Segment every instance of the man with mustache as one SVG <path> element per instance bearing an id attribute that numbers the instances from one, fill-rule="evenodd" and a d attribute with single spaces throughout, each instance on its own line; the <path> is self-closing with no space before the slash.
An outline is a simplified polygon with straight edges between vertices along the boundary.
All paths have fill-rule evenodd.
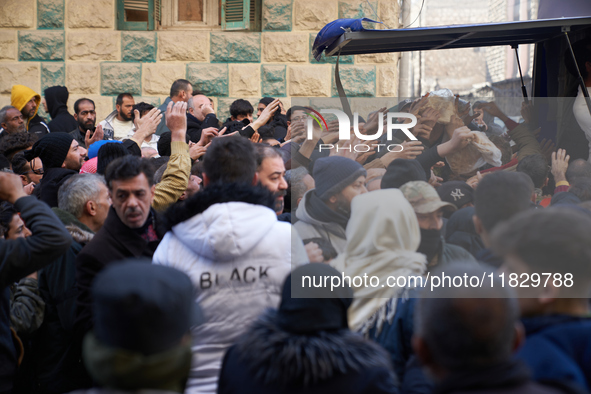
<path id="1" fill-rule="evenodd" d="M 112 139 L 113 137 L 112 133 L 107 132 L 103 133 L 102 127 L 98 128 L 95 133 L 96 118 L 95 103 L 91 99 L 85 98 L 81 98 L 74 103 L 74 118 L 78 123 L 78 127 L 69 133 L 78 143 L 81 146 L 86 149 L 93 143 L 99 140 L 106 139 Z"/>
<path id="2" fill-rule="evenodd" d="M 287 192 L 288 185 L 284 177 L 286 171 L 282 156 L 277 149 L 269 146 L 257 145 L 257 173 L 260 184 L 275 194 L 275 204 L 274 209 L 277 215 L 282 215 L 284 208 L 284 198 Z"/>
<path id="3" fill-rule="evenodd" d="M 16 108 L 12 106 L 4 106 L 0 111 L 0 140 L 4 137 L 9 134 L 13 134 L 19 132 L 25 132 L 27 131 L 25 122 L 21 112 Z"/>
<path id="4" fill-rule="evenodd" d="M 151 259 L 162 237 L 157 231 L 158 218 L 155 210 L 163 207 L 163 202 L 171 191 L 157 190 L 154 180 L 154 170 L 152 164 L 147 160 L 134 155 L 126 155 L 113 161 L 107 166 L 104 174 L 112 204 L 103 226 L 89 243 L 81 250 L 76 259 L 76 280 L 79 293 L 77 301 L 75 330 L 80 340 L 86 332 L 92 328 L 91 310 L 92 300 L 90 291 L 96 275 L 106 267 L 122 259 L 146 257 Z M 184 142 L 186 130 L 186 103 L 178 103 L 173 107 L 171 102 L 167 111 L 166 120 L 168 127 L 173 134 L 172 143 L 181 142 L 180 150 L 185 146 L 188 161 L 188 148 Z M 138 133 L 142 132 L 142 127 L 148 127 L 155 130 L 161 118 L 157 116 L 145 116 L 146 120 L 140 126 Z M 179 187 L 183 190 L 187 189 L 187 181 L 181 170 L 177 170 L 178 183 L 185 183 Z"/>

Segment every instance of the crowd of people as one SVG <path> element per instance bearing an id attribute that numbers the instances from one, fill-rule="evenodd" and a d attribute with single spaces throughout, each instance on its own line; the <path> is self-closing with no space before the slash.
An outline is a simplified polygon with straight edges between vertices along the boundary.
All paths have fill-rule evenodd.
<path id="1" fill-rule="evenodd" d="M 285 107 L 279 99 L 263 97 L 256 107 L 242 98 L 231 103 L 229 119 L 219 119 L 213 101 L 185 79 L 173 81 L 170 95 L 158 109 L 123 92 L 117 97 L 115 110 L 100 122 L 92 99 L 79 98 L 68 113 L 68 88 L 59 85 L 45 90 L 44 97 L 23 85 L 12 87 L 12 105 L 0 109 L 0 285 L 3 290 L 0 315 L 0 393 L 293 393 L 587 393 L 591 388 L 591 164 L 539 139 L 531 105 L 523 104 L 521 123 L 505 115 L 494 102 L 470 102 L 436 93 L 368 113 L 351 130 L 351 139 L 340 140 L 339 122 L 313 122 L 315 108 L 300 106 Z M 443 275 L 490 277 L 482 286 L 453 288 L 385 281 L 389 279 Z M 385 112 L 412 114 L 418 121 L 406 132 L 381 133 L 389 124 Z M 538 274 L 552 277 L 543 285 L 520 280 Z M 378 277 L 378 284 L 360 284 L 343 278 Z M 39 105 L 45 105 L 51 122 L 38 116 Z M 394 119 L 398 123 L 410 123 L 410 117 Z M 510 274 L 522 279 L 509 282 Z"/>

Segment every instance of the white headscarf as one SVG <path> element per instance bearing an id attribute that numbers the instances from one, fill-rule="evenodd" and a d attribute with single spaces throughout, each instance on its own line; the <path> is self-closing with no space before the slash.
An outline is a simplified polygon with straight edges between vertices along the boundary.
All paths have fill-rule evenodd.
<path id="1" fill-rule="evenodd" d="M 354 293 L 354 301 L 348 312 L 349 325 L 352 330 L 365 332 L 375 324 L 380 329 L 383 322 L 393 316 L 395 308 L 390 308 L 390 313 L 386 317 L 386 304 L 394 305 L 402 289 L 388 286 L 386 281 L 389 276 L 395 277 L 412 275 L 419 276 L 425 273 L 427 264 L 425 256 L 416 252 L 420 242 L 420 229 L 414 210 L 410 204 L 398 189 L 383 189 L 357 196 L 352 200 L 351 216 L 346 229 L 347 243 L 346 250 L 333 261 L 331 265 L 353 279 L 354 275 L 361 277 L 367 273 L 368 286 L 353 287 Z M 379 285 L 375 287 L 369 286 L 369 279 L 372 275 L 380 278 Z"/>

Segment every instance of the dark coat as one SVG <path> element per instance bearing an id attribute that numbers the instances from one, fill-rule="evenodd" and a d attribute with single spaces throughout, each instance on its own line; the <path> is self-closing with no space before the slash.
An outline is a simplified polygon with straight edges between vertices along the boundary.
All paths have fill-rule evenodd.
<path id="1" fill-rule="evenodd" d="M 45 170 L 42 180 L 37 188 L 41 188 L 38 193 L 40 200 L 44 202 L 53 208 L 58 206 L 58 191 L 62 184 L 71 176 L 79 173 L 76 171 L 64 168 L 49 168 Z"/>
<path id="2" fill-rule="evenodd" d="M 50 132 L 50 130 L 44 119 L 37 114 L 32 118 L 31 118 L 28 124 L 28 131 L 29 133 L 37 135 L 38 139 Z"/>
<path id="3" fill-rule="evenodd" d="M 322 393 L 376 393 L 397 393 L 396 381 L 386 354 L 380 347 L 348 330 L 342 330 L 334 332 L 321 331 L 313 335 L 298 335 L 283 330 L 276 322 L 276 310 L 271 310 L 256 321 L 251 328 L 225 355 L 218 384 L 218 394 L 241 393 L 265 394 L 278 393 L 305 393 L 309 394 Z"/>
<path id="4" fill-rule="evenodd" d="M 431 393 L 433 388 L 433 383 L 423 372 L 421 366 L 415 356 L 411 344 L 411 340 L 414 328 L 414 312 L 418 294 L 417 290 L 411 290 L 408 294 L 400 297 L 396 300 L 394 300 L 395 312 L 391 322 L 386 321 L 379 330 L 375 326 L 369 330 L 368 337 L 372 339 L 382 346 L 390 355 L 391 361 L 400 384 L 401 392 L 406 393 Z M 386 316 L 391 313 L 393 304 L 387 304 Z"/>
<path id="5" fill-rule="evenodd" d="M 474 214 L 474 207 L 465 207 L 453 213 L 447 222 L 445 239 L 447 243 L 462 247 L 469 252 L 472 256 L 476 256 L 485 247 L 480 236 L 476 231 L 472 218 Z"/>
<path id="6" fill-rule="evenodd" d="M 458 262 L 471 262 L 476 263 L 476 259 L 467 251 L 463 248 L 459 246 L 450 244 L 444 241 L 443 242 L 443 246 L 442 253 L 439 259 L 438 266 L 446 265 L 451 263 Z"/>
<path id="7" fill-rule="evenodd" d="M 485 263 L 495 268 L 499 268 L 503 263 L 504 262 L 503 258 L 500 257 L 494 254 L 490 249 L 486 248 L 481 250 L 480 250 L 475 257 L 479 262 Z"/>
<path id="8" fill-rule="evenodd" d="M 203 121 L 200 121 L 195 117 L 187 112 L 187 134 L 192 142 L 196 143 L 200 140 L 201 136 L 202 130 L 210 127 L 219 128 L 219 122 L 215 114 L 208 114 Z"/>
<path id="9" fill-rule="evenodd" d="M 92 386 L 92 381 L 86 372 L 81 360 L 80 340 L 74 338 L 74 326 L 77 294 L 75 260 L 77 255 L 92 238 L 94 234 L 89 228 L 80 222 L 70 213 L 54 208 L 54 212 L 66 227 L 74 240 L 68 252 L 39 272 L 39 289 L 46 304 L 44 320 L 42 325 L 37 332 L 34 345 L 36 380 L 39 393 L 61 393 Z"/>
<path id="10" fill-rule="evenodd" d="M 76 258 L 76 279 L 78 290 L 75 330 L 80 337 L 92 328 L 91 309 L 92 305 L 91 290 L 92 284 L 97 274 L 103 270 L 106 266 L 119 261 L 130 258 L 147 257 L 151 259 L 161 237 L 156 242 L 149 242 L 136 231 L 127 227 L 121 220 L 112 206 L 103 226 L 95 235 L 92 240 L 80 252 Z M 155 212 L 152 208 L 151 213 L 152 221 L 148 217 L 148 222 L 155 228 Z"/>
<path id="11" fill-rule="evenodd" d="M 61 223 L 46 205 L 40 202 L 33 196 L 19 198 L 15 203 L 15 207 L 33 234 L 29 237 L 16 240 L 0 240 L 0 288 L 3 292 L 0 302 L 0 393 L 8 392 L 12 389 L 13 383 L 12 379 L 16 371 L 17 359 L 10 329 L 10 309 L 9 304 L 10 292 L 8 286 L 12 283 L 40 269 L 67 251 L 72 241 L 70 236 Z"/>
<path id="12" fill-rule="evenodd" d="M 566 381 L 579 386 L 587 391 L 591 391 L 591 318 L 575 317 L 563 315 L 552 315 L 527 318 L 522 319 L 526 332 L 526 342 L 517 355 L 531 368 L 535 380 L 544 382 L 551 381 Z"/>
<path id="13" fill-rule="evenodd" d="M 47 105 L 48 111 L 52 119 L 48 126 L 51 132 L 65 132 L 67 133 L 78 127 L 78 123 L 72 115 L 68 111 L 67 104 L 69 93 L 66 87 L 60 86 L 54 86 L 45 90 L 44 94 Z"/>
<path id="14" fill-rule="evenodd" d="M 510 361 L 482 369 L 467 369 L 461 372 L 453 373 L 435 387 L 433 394 L 450 394 L 454 393 L 469 394 L 552 394 L 574 392 L 562 387 L 560 389 L 541 385 L 530 380 L 529 374 L 527 368 L 523 363 L 516 361 Z"/>

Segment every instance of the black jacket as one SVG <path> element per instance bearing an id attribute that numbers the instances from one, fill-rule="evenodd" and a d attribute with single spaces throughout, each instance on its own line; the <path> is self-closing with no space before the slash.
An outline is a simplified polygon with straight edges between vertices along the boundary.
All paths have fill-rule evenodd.
<path id="1" fill-rule="evenodd" d="M 36 135 L 40 138 L 50 132 L 50 130 L 44 119 L 37 114 L 32 118 L 31 118 L 28 124 L 28 132 Z"/>
<path id="2" fill-rule="evenodd" d="M 74 241 L 66 253 L 39 272 L 38 286 L 45 303 L 45 309 L 44 320 L 35 337 L 34 348 L 35 369 L 37 392 L 43 394 L 68 392 L 82 388 L 91 387 L 92 381 L 88 375 L 82 363 L 81 356 L 80 340 L 73 338 L 77 294 L 75 260 L 77 255 L 92 238 L 94 234 L 89 228 L 77 220 L 73 215 L 57 208 L 53 208 L 54 212 L 66 227 Z"/>
<path id="3" fill-rule="evenodd" d="M 496 365 L 485 368 L 472 368 L 466 369 L 460 372 L 453 373 L 443 381 L 436 385 L 433 394 L 450 394 L 454 393 L 471 394 L 548 394 L 571 393 L 583 393 L 575 388 L 571 388 L 567 386 L 556 385 L 555 387 L 541 385 L 530 380 L 527 367 L 522 363 L 518 361 L 508 361 Z"/>
<path id="4" fill-rule="evenodd" d="M 236 344 L 229 349 L 224 358 L 218 385 L 218 394 L 243 393 L 263 394 L 280 393 L 290 394 L 301 393 L 313 394 L 328 393 L 350 393 L 363 394 L 398 393 L 397 384 L 387 354 L 377 345 L 348 330 L 318 332 L 313 335 L 299 335 L 288 332 L 280 328 L 276 321 L 276 310 L 272 310 L 260 317 Z"/>
<path id="5" fill-rule="evenodd" d="M 40 200 L 46 203 L 52 208 L 58 206 L 58 191 L 62 184 L 70 177 L 78 173 L 76 171 L 64 168 L 47 168 L 39 185 L 35 190 L 40 189 L 38 193 Z"/>
<path id="6" fill-rule="evenodd" d="M 92 326 L 91 312 L 92 300 L 90 291 L 95 277 L 100 272 L 108 265 L 128 258 L 147 257 L 151 259 L 161 237 L 160 233 L 157 242 L 149 242 L 136 231 L 127 227 L 121 220 L 112 206 L 103 226 L 95 235 L 92 240 L 80 252 L 76 258 L 76 279 L 78 290 L 75 329 L 80 339 Z M 151 214 L 146 224 L 156 229 L 155 220 L 155 211 L 151 208 Z"/>
<path id="7" fill-rule="evenodd" d="M 48 111 L 52 119 L 48 126 L 51 132 L 69 132 L 78 127 L 78 123 L 72 115 L 68 112 L 67 105 L 69 94 L 67 88 L 62 86 L 54 86 L 45 90 L 44 94 L 47 105 Z"/>
<path id="8" fill-rule="evenodd" d="M 12 380 L 17 367 L 16 351 L 12 341 L 12 335 L 10 329 L 9 285 L 14 282 L 40 269 L 67 251 L 72 241 L 71 237 L 59 220 L 51 211 L 47 205 L 39 201 L 33 196 L 23 197 L 16 201 L 15 207 L 33 234 L 29 237 L 16 240 L 0 240 L 0 288 L 3 292 L 0 302 L 0 392 L 4 393 L 12 389 L 13 384 Z"/>

